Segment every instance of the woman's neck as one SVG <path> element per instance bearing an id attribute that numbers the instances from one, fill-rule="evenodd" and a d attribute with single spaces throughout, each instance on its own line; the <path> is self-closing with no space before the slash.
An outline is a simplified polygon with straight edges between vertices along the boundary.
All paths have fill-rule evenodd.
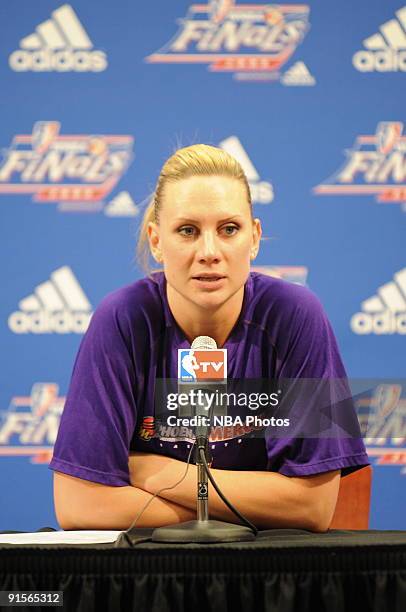
<path id="1" fill-rule="evenodd" d="M 200 308 L 182 296 L 167 284 L 167 298 L 170 309 L 176 322 L 191 343 L 196 337 L 204 335 L 213 338 L 220 349 L 223 346 L 238 319 L 241 311 L 244 295 L 244 286 L 239 290 L 225 303 L 213 310 Z"/>

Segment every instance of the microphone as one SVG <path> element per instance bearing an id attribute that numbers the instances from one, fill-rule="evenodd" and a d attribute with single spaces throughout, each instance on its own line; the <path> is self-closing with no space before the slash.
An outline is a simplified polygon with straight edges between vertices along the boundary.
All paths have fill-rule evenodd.
<path id="1" fill-rule="evenodd" d="M 206 459 L 206 464 L 210 463 L 209 448 L 209 433 L 211 426 L 211 422 L 214 411 L 207 401 L 197 406 L 196 417 L 203 417 L 203 419 L 198 418 L 198 422 L 195 432 L 196 441 L 195 460 L 197 467 L 197 521 L 206 521 L 209 519 L 208 498 L 208 478 L 204 463 L 200 454 L 202 448 Z M 217 345 L 214 339 L 208 336 L 199 336 L 192 342 L 191 349 L 195 351 L 213 351 L 217 349 Z M 209 379 L 203 380 L 199 382 L 199 390 L 203 392 L 203 397 L 207 400 L 207 394 L 213 394 L 218 390 L 218 386 Z M 209 419 L 204 419 L 206 415 Z"/>
<path id="2" fill-rule="evenodd" d="M 216 341 L 212 338 L 208 336 L 197 336 L 193 341 L 191 347 L 192 350 L 216 350 L 217 346 Z"/>
<path id="3" fill-rule="evenodd" d="M 152 534 L 152 541 L 184 543 L 192 542 L 207 543 L 239 541 L 248 541 L 254 539 L 256 530 L 254 526 L 249 527 L 215 520 L 209 520 L 208 493 L 208 478 L 225 503 L 243 519 L 243 518 L 222 495 L 209 471 L 208 458 L 209 429 L 211 425 L 211 418 L 216 410 L 218 415 L 223 410 L 222 403 L 218 404 L 218 391 L 227 387 L 227 349 L 218 349 L 215 340 L 208 336 L 199 336 L 193 341 L 190 349 L 178 349 L 178 390 L 189 394 L 190 401 L 182 410 L 182 416 L 198 417 L 195 431 L 196 441 L 197 493 L 197 520 L 187 522 L 155 529 Z M 191 399 L 197 394 L 198 401 L 196 406 Z"/>
<path id="4" fill-rule="evenodd" d="M 226 415 L 223 402 L 219 401 L 219 394 L 227 391 L 227 349 L 218 349 L 214 339 L 208 336 L 199 336 L 192 341 L 191 349 L 178 349 L 178 395 L 183 394 L 188 395 L 190 402 L 179 404 L 178 413 L 180 417 L 206 416 L 209 408 L 215 416 Z M 203 395 L 212 398 L 205 410 L 202 411 Z M 197 395 L 200 401 L 196 404 L 195 399 Z"/>

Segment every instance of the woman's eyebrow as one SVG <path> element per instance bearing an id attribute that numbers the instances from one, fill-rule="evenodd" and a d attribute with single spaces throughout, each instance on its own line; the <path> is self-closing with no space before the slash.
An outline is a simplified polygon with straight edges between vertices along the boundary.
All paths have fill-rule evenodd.
<path id="1" fill-rule="evenodd" d="M 175 217 L 173 222 L 183 222 L 196 223 L 200 223 L 200 221 L 192 218 L 182 217 Z M 234 216 L 224 218 L 219 220 L 218 223 L 223 223 L 229 221 L 235 220 L 239 220 L 243 219 L 243 215 L 232 215 Z"/>

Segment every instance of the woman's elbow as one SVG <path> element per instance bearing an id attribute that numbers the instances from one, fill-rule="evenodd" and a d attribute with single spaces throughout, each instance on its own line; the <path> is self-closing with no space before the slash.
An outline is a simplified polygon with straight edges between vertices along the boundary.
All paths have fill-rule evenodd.
<path id="1" fill-rule="evenodd" d="M 308 529 L 316 533 L 323 533 L 327 532 L 332 521 L 335 509 L 335 500 L 329 499 L 325 500 L 321 499 L 316 504 L 312 504 L 308 512 Z"/>
<path id="2" fill-rule="evenodd" d="M 92 516 L 94 504 L 93 498 L 96 492 L 93 488 L 96 484 L 59 472 L 54 472 L 54 508 L 57 521 L 61 529 L 66 530 L 83 529 L 90 528 L 89 523 L 86 517 Z"/>

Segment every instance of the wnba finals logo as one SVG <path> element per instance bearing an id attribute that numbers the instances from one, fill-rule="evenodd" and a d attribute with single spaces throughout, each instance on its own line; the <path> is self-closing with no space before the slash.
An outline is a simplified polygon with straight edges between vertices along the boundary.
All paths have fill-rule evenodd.
<path id="1" fill-rule="evenodd" d="M 304 83 L 297 73 L 285 82 L 279 71 L 291 57 L 309 29 L 309 6 L 304 4 L 238 4 L 233 0 L 210 0 L 205 4 L 191 4 L 185 17 L 179 20 L 180 28 L 173 38 L 160 49 L 146 58 L 146 62 L 166 64 L 172 63 L 183 64 L 207 63 L 211 72 L 232 72 L 237 80 L 267 80 L 280 81 L 283 85 L 302 84 L 310 84 L 306 81 L 311 75 L 306 73 Z M 295 66 L 295 71 L 308 70 L 305 66 Z"/>
<path id="2" fill-rule="evenodd" d="M 178 349 L 178 379 L 183 382 L 193 382 L 201 380 L 214 380 L 212 379 L 222 380 L 227 378 L 227 349 L 206 350 Z"/>

